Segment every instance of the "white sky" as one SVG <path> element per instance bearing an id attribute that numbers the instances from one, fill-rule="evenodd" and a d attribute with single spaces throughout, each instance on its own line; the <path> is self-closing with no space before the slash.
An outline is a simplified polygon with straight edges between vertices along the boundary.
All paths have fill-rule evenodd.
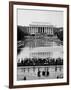
<path id="1" fill-rule="evenodd" d="M 26 26 L 32 23 L 33 22 L 48 22 L 48 23 L 53 25 L 57 27 L 63 27 L 63 12 L 61 11 L 54 11 L 46 10 L 48 11 L 40 10 L 32 10 L 22 9 L 18 9 L 17 12 L 17 17 L 18 19 L 17 24 L 22 26 Z"/>

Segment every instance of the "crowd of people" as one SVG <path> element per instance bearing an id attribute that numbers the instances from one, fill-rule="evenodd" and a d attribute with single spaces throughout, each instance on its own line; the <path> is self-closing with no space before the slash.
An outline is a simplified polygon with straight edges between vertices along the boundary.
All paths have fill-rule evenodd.
<path id="1" fill-rule="evenodd" d="M 20 66 L 40 66 L 53 65 L 63 65 L 63 59 L 59 58 L 54 59 L 56 58 L 24 58 L 26 59 L 21 58 L 21 61 L 19 58 L 18 61 L 17 65 Z"/>

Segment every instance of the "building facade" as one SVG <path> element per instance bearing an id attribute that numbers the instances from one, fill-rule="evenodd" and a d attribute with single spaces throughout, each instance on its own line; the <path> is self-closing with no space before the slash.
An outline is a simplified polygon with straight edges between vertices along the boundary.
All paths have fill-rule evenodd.
<path id="1" fill-rule="evenodd" d="M 27 27 L 27 32 L 31 34 L 38 34 L 38 33 L 42 34 L 53 35 L 53 25 L 49 25 L 39 24 L 30 24 L 29 26 L 25 26 L 26 29 Z"/>

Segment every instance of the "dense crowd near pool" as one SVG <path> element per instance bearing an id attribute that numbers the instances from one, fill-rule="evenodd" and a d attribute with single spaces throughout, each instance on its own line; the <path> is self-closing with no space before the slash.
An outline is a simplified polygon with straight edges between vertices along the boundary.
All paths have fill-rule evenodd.
<path id="1" fill-rule="evenodd" d="M 41 58 L 24 58 L 26 59 L 21 58 L 21 62 L 19 58 L 17 65 L 20 66 L 39 66 L 52 65 L 63 65 L 63 59 L 59 58 L 54 59 L 56 58 L 43 58 L 45 59 Z"/>

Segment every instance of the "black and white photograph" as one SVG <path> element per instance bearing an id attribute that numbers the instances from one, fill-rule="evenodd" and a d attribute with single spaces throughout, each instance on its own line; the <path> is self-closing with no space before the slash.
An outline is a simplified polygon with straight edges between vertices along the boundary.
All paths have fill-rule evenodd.
<path id="1" fill-rule="evenodd" d="M 17 30 L 17 80 L 28 80 L 45 79 L 62 79 L 63 77 L 63 63 L 64 59 L 63 56 L 64 52 L 63 47 L 63 30 L 64 32 L 63 25 L 63 12 L 61 11 L 44 10 L 37 10 L 17 9 L 17 23 L 18 21 Z"/>
<path id="2" fill-rule="evenodd" d="M 13 34 L 11 31 L 10 36 L 13 39 L 9 39 L 14 41 L 9 45 L 11 46 L 13 42 L 13 44 L 12 49 L 13 47 L 12 55 L 13 53 L 13 60 L 11 59 L 9 59 L 13 61 L 10 61 L 10 69 L 12 71 L 12 75 L 10 72 L 10 82 L 14 85 L 21 87 L 20 85 L 27 87 L 31 86 L 42 86 L 57 85 L 61 85 L 68 84 L 68 80 L 69 80 L 68 76 L 69 70 L 68 66 L 69 60 L 69 56 L 68 46 L 69 41 L 68 36 L 69 36 L 68 25 L 68 6 L 64 5 L 47 4 L 31 3 L 22 2 L 18 3 L 11 2 L 12 7 L 11 8 L 10 16 L 13 15 L 10 22 L 10 30 L 13 30 Z M 11 76 L 13 80 L 13 82 L 12 83 Z M 11 65 L 12 62 L 13 65 Z M 10 50 L 12 50 L 11 48 Z"/>

